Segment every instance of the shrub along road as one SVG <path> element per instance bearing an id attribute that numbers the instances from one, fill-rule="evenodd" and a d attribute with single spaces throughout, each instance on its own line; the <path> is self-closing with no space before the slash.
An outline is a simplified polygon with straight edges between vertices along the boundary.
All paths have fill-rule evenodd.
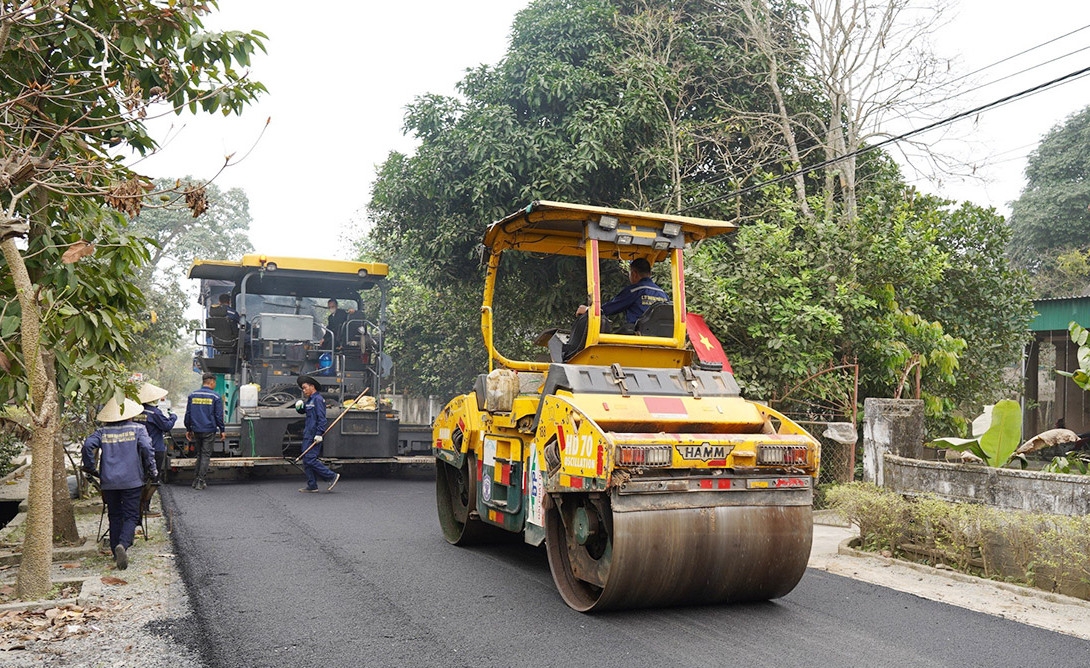
<path id="1" fill-rule="evenodd" d="M 1090 642 L 956 607 L 810 568 L 798 587 L 784 599 L 762 604 L 634 611 L 587 616 L 568 609 L 555 592 L 544 551 L 519 544 L 464 549 L 447 545 L 440 534 L 434 508 L 433 481 L 346 477 L 332 493 L 298 494 L 301 479 L 212 484 L 202 493 L 183 486 L 166 486 L 164 495 L 200 637 L 194 640 L 209 666 L 499 666 L 584 664 L 599 666 L 810 665 L 875 666 L 1085 665 Z"/>

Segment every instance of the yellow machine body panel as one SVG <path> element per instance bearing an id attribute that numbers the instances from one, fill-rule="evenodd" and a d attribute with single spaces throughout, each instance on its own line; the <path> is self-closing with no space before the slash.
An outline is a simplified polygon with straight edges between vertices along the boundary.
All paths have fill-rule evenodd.
<path id="1" fill-rule="evenodd" d="M 758 465 L 768 466 L 770 472 L 782 470 L 796 476 L 801 475 L 816 481 L 820 452 L 814 439 L 792 422 L 783 420 L 776 432 L 771 418 L 781 416 L 770 409 L 735 397 L 720 397 L 701 399 L 654 396 L 619 397 L 604 395 L 573 395 L 561 393 L 544 398 L 535 439 L 543 445 L 543 456 L 549 443 L 556 442 L 559 453 L 561 475 L 610 480 L 617 464 L 661 471 L 672 469 L 722 469 L 759 471 Z M 554 486 L 556 491 L 586 488 L 585 483 L 573 488 L 562 479 Z"/>

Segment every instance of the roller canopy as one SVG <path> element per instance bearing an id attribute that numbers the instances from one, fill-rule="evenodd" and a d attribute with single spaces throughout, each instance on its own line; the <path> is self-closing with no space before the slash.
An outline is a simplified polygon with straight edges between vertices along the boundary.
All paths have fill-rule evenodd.
<path id="1" fill-rule="evenodd" d="M 544 201 L 535 201 L 526 207 L 491 224 L 485 234 L 484 245 L 494 252 L 508 250 L 576 256 L 584 256 L 586 239 L 597 239 L 602 254 L 628 260 L 638 257 L 646 257 L 657 261 L 663 258 L 671 248 L 677 248 L 705 238 L 734 231 L 737 226 L 726 222 L 700 218 Z"/>

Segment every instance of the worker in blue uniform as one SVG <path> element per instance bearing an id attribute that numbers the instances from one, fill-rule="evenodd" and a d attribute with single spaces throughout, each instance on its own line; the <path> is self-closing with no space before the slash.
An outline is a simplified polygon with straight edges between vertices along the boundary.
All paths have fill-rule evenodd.
<path id="1" fill-rule="evenodd" d="M 152 444 L 157 470 L 162 474 L 166 465 L 166 448 L 164 434 L 170 431 L 176 423 L 178 417 L 172 412 L 164 413 L 158 406 L 159 402 L 169 394 L 167 390 L 150 383 L 144 383 L 139 390 L 138 399 L 143 408 L 142 414 L 134 419 L 145 426 Z M 154 491 L 152 487 L 151 492 L 142 499 L 144 506 L 142 511 L 145 516 L 159 516 L 149 508 Z"/>
<path id="2" fill-rule="evenodd" d="M 205 477 L 207 473 L 216 433 L 225 441 L 225 428 L 223 402 L 221 397 L 215 390 L 217 376 L 213 373 L 205 373 L 202 377 L 202 387 L 192 393 L 188 397 L 184 422 L 187 432 L 187 439 L 196 442 L 197 450 L 197 466 L 193 484 L 193 489 L 202 490 L 206 488 Z"/>
<path id="3" fill-rule="evenodd" d="M 103 424 L 85 440 L 82 449 L 82 467 L 85 472 L 100 479 L 100 489 L 108 513 L 110 547 L 118 569 L 123 570 L 128 566 L 128 551 L 134 540 L 136 527 L 139 523 L 141 493 L 146 479 L 157 482 L 158 474 L 150 439 L 144 426 L 131 420 L 141 413 L 141 405 L 127 398 L 122 407 L 112 398 L 97 415 L 97 420 Z M 97 469 L 95 461 L 96 450 L 99 454 Z"/>
<path id="4" fill-rule="evenodd" d="M 618 333 L 632 333 L 636 322 L 653 304 L 668 301 L 670 297 L 651 278 L 651 267 L 649 261 L 644 258 L 636 258 L 629 263 L 629 285 L 625 286 L 614 298 L 602 304 L 601 308 L 603 333 L 609 332 L 609 323 L 604 317 L 624 312 L 626 324 Z M 585 347 L 589 315 L 588 305 L 579 305 L 568 339 L 564 344 L 562 350 L 563 361 L 567 361 Z"/>
<path id="5" fill-rule="evenodd" d="M 226 317 L 232 325 L 239 328 L 241 320 L 238 311 L 231 306 L 231 296 L 226 293 L 221 293 L 218 298 L 218 303 L 209 308 L 209 315 L 216 317 Z"/>
<path id="6" fill-rule="evenodd" d="M 305 419 L 302 446 L 303 450 L 302 457 L 307 486 L 298 490 L 302 492 L 318 492 L 318 479 L 328 482 L 327 491 L 331 491 L 340 478 L 340 474 L 334 473 L 319 459 L 321 452 L 323 439 L 327 426 L 326 407 L 321 393 L 322 385 L 310 375 L 303 375 L 297 379 L 304 398 L 296 402 L 296 411 L 305 414 Z"/>
<path id="7" fill-rule="evenodd" d="M 601 311 L 603 316 L 609 316 L 619 313 L 624 312 L 627 323 L 634 325 L 653 303 L 668 301 L 669 297 L 651 278 L 651 267 L 649 261 L 644 258 L 636 258 L 629 264 L 629 285 L 625 286 L 614 298 L 602 304 Z M 585 314 L 589 308 L 585 305 L 580 305 L 577 310 L 577 316 Z"/>

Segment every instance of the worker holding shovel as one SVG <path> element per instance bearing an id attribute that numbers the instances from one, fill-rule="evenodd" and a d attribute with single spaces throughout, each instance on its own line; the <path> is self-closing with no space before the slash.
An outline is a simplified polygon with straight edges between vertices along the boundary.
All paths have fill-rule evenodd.
<path id="1" fill-rule="evenodd" d="M 318 492 L 318 479 L 328 482 L 327 491 L 331 491 L 338 481 L 341 475 L 330 470 L 319 458 L 321 453 L 323 436 L 327 426 L 326 409 L 324 399 L 321 394 L 322 385 L 310 375 L 302 375 L 297 381 L 302 391 L 304 399 L 296 403 L 296 410 L 305 414 L 305 420 L 302 445 L 303 449 L 302 459 L 307 482 L 307 486 L 299 489 L 299 493 Z"/>

